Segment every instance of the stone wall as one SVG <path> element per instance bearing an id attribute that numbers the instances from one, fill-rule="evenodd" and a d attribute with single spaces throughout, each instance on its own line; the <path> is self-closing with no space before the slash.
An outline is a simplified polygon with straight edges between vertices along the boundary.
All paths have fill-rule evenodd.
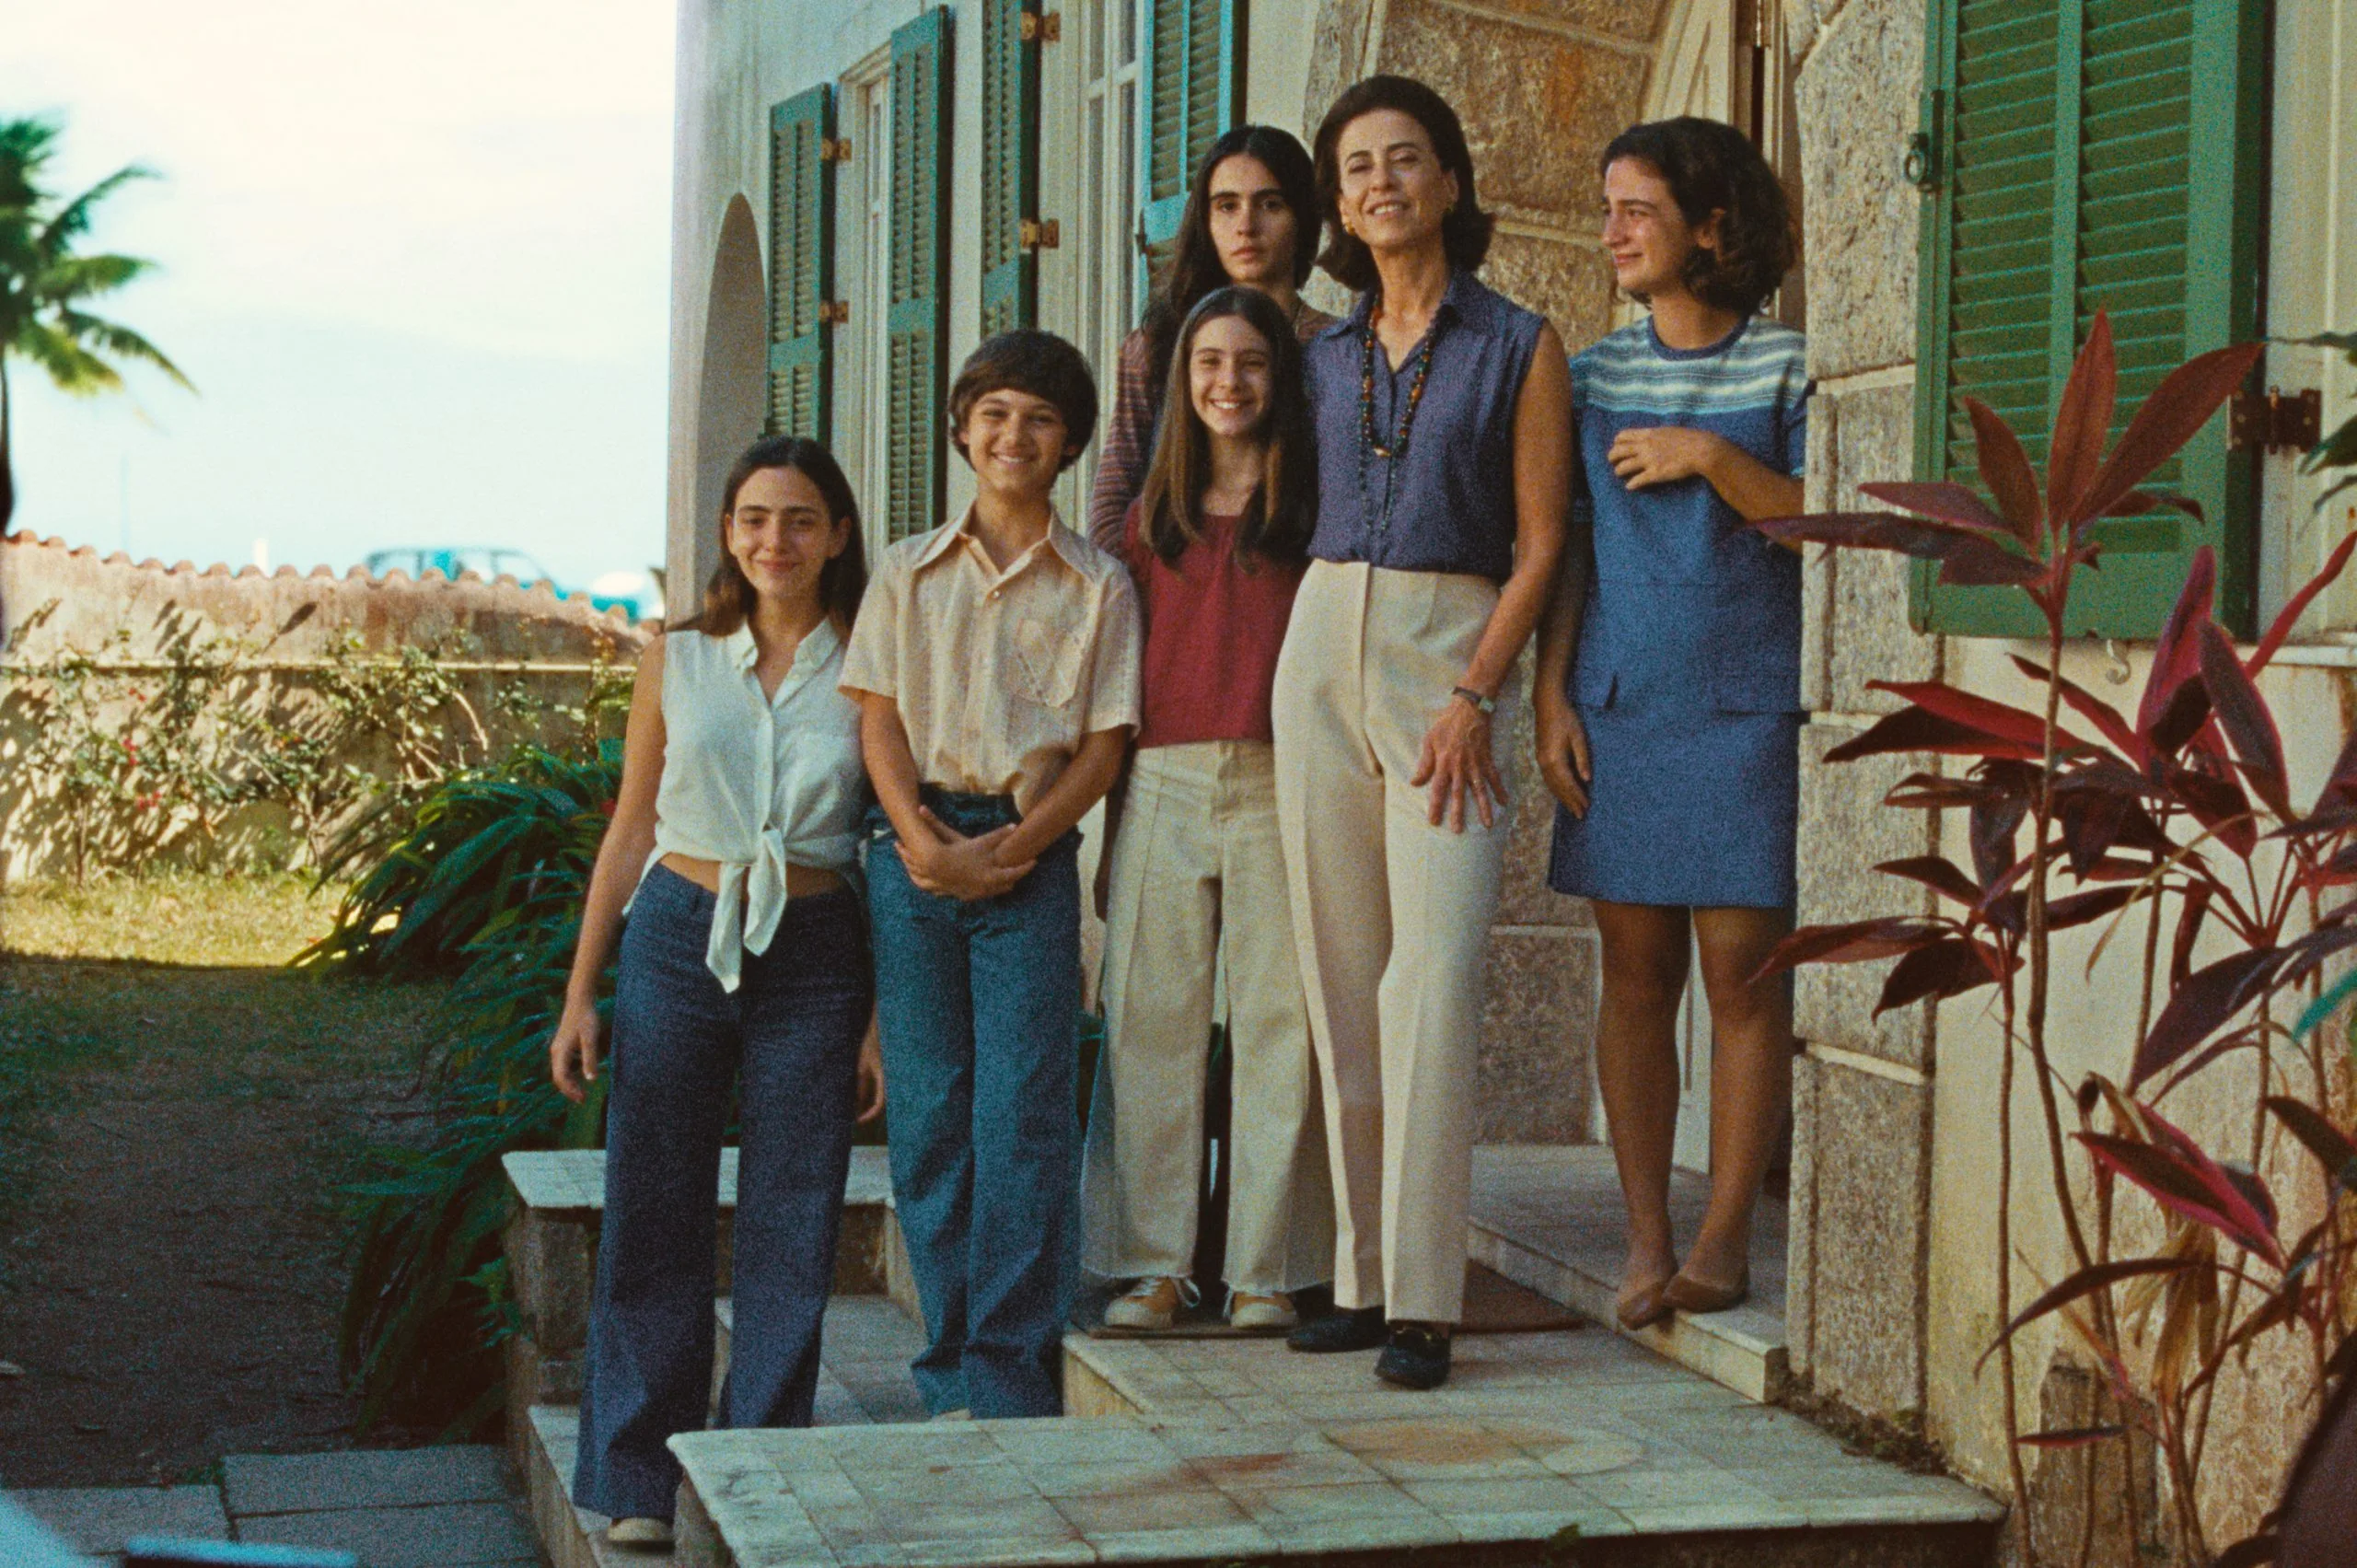
<path id="1" fill-rule="evenodd" d="M 466 709 L 435 716 L 452 728 L 455 756 L 474 761 L 521 740 L 555 738 L 550 720 L 499 698 L 519 694 L 539 710 L 580 706 L 598 671 L 631 665 L 653 630 L 594 610 L 585 595 L 560 600 L 544 583 L 527 589 L 507 577 L 487 584 L 470 572 L 452 583 L 433 573 L 415 582 L 400 571 L 377 578 L 358 568 L 339 578 L 323 566 L 309 574 L 144 562 L 19 532 L 0 539 L 0 880 L 62 873 L 65 852 L 53 811 L 54 784 L 23 762 L 33 738 L 25 695 L 29 668 L 78 650 L 112 673 L 165 673 L 176 648 L 244 646 L 251 675 L 240 678 L 238 701 L 262 705 L 296 722 L 317 700 L 317 676 L 342 648 L 349 658 L 379 659 L 406 648 L 424 648 L 452 661 Z M 273 822 L 246 820 L 243 828 L 267 836 Z M 376 767 L 379 760 L 355 755 L 354 765 Z"/>
<path id="2" fill-rule="evenodd" d="M 1794 1365 L 1822 1393 L 1881 1416 L 1918 1418 L 1926 1407 L 1925 1322 L 1929 1275 L 1934 1028 L 1922 1007 L 1873 1017 L 1881 975 L 1848 966 L 1803 970 L 1795 980 L 1796 1029 L 1808 1047 L 1797 1068 L 1789 1330 Z M 1917 195 L 1899 172 L 1921 88 L 1924 0 L 1799 0 L 1784 12 L 1794 58 L 1802 162 L 1810 370 L 1814 377 L 1806 504 L 1814 510 L 1854 504 L 1860 482 L 1908 477 L 1912 462 Z M 1931 847 L 1923 817 L 1884 810 L 1881 797 L 1920 758 L 1828 767 L 1821 759 L 1893 705 L 1868 679 L 1927 679 L 1938 674 L 1939 643 L 1909 631 L 1905 571 L 1897 558 L 1812 552 L 1805 576 L 1804 700 L 1812 713 L 1802 740 L 1799 920 L 1814 923 L 1920 912 L 1923 906 L 1870 866 Z"/>
<path id="3" fill-rule="evenodd" d="M 1942 1007 L 1871 1016 L 1886 965 L 1801 970 L 1795 1024 L 1807 1047 L 1797 1077 L 1789 1328 L 1794 1365 L 1823 1394 L 1885 1418 L 1919 1421 L 1963 1475 L 1995 1491 L 2008 1486 L 2003 1388 L 1994 1362 L 1981 1363 L 2000 1323 L 1995 1282 L 2002 1030 L 1979 993 Z M 1919 199 L 1900 171 L 1922 87 L 1926 0 L 1788 0 L 1787 19 L 1797 71 L 1813 377 L 1807 503 L 1812 510 L 1856 505 L 1860 483 L 1912 475 Z M 2008 644 L 1918 634 L 1909 628 L 1906 573 L 1895 557 L 1812 552 L 1806 567 L 1799 919 L 1810 923 L 1929 912 L 1931 896 L 1869 871 L 1876 862 L 1938 849 L 1962 860 L 1965 823 L 1880 807 L 1897 779 L 1937 761 L 1922 756 L 1827 766 L 1823 755 L 1897 705 L 1866 680 L 1938 679 L 2014 704 L 2036 705 L 2036 691 L 2011 668 Z M 2269 1505 L 2306 1412 L 2291 1394 L 2305 1384 L 2279 1336 L 2222 1380 L 2203 1483 L 2213 1546 L 2235 1541 Z M 2062 1080 L 2119 1072 L 2133 1043 L 2138 965 L 2114 949 L 2091 970 L 2093 934 L 2072 932 L 2057 944 L 2049 1036 Z M 2357 675 L 2344 648 L 2292 646 L 2261 680 L 2282 725 L 2296 798 L 2307 799 L 2330 768 L 2357 703 Z M 2016 1063 L 2013 1223 L 2014 1307 L 2068 1270 L 2033 1086 Z M 2226 1063 L 2172 1096 L 2169 1113 L 2206 1147 L 2228 1152 L 2247 1144 L 2256 1082 Z M 2078 1397 L 2080 1353 L 2051 1320 L 2019 1337 L 2017 1394 L 2026 1423 Z M 2064 673 L 2116 702 L 2143 686 L 2151 648 L 2067 650 Z M 2076 1481 L 2084 1455 L 2029 1457 L 2034 1515 L 2053 1531 L 2089 1505 Z M 2287 1202 L 2283 1234 L 2295 1235 L 2314 1213 L 2315 1195 L 2289 1164 L 2270 1174 Z M 2272 505 L 2260 528 L 2270 536 L 2300 526 L 2304 505 Z"/>
<path id="4" fill-rule="evenodd" d="M 1594 210 L 1597 158 L 1611 137 L 1639 117 L 1667 0 L 1322 0 L 1316 19 L 1303 122 L 1312 131 L 1343 87 L 1376 70 L 1424 79 L 1457 107 L 1464 122 L 1481 202 L 1499 220 L 1483 280 L 1547 316 L 1573 352 L 1610 330 L 1614 290 Z M 1500 740 L 1510 757 L 1515 823 L 1505 892 L 1492 946 L 1490 994 L 1481 1050 L 1481 1138 L 1488 1142 L 1580 1142 L 1603 1135 L 1592 1121 L 1592 1034 L 1600 969 L 1596 938 L 1585 901 L 1556 896 L 1544 883 L 1553 807 L 1533 762 L 1527 703 Z"/>

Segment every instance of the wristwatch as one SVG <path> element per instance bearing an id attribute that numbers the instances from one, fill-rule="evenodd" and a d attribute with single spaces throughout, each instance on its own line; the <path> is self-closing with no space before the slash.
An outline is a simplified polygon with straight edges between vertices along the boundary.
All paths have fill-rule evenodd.
<path id="1" fill-rule="evenodd" d="M 1497 703 L 1495 698 L 1485 696 L 1470 687 L 1459 685 L 1452 688 L 1452 695 L 1466 701 L 1485 717 L 1494 714 Z"/>

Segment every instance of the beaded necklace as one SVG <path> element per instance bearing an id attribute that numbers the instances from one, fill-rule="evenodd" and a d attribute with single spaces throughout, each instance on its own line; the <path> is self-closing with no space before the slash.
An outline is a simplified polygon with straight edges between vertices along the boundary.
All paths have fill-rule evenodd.
<path id="1" fill-rule="evenodd" d="M 1407 455 L 1413 426 L 1426 384 L 1443 320 L 1437 315 L 1415 351 L 1415 369 L 1404 404 L 1387 441 L 1377 441 L 1375 423 L 1374 396 L 1377 341 L 1376 328 L 1381 313 L 1379 305 L 1371 308 L 1362 332 L 1361 437 L 1358 467 L 1363 521 L 1368 513 L 1367 470 L 1369 457 L 1382 459 L 1387 464 L 1380 517 L 1368 522 L 1370 534 L 1379 537 L 1387 533 L 1396 494 L 1395 481 L 1399 465 Z"/>

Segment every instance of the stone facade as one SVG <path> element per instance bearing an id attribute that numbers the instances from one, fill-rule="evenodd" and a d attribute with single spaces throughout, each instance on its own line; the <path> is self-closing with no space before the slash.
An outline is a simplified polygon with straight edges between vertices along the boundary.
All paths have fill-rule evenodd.
<path id="1" fill-rule="evenodd" d="M 1323 0 L 1317 12 L 1302 119 L 1311 132 L 1336 94 L 1371 69 L 1413 75 L 1433 85 L 1463 116 L 1482 204 L 1500 220 L 1483 278 L 1493 287 L 1545 314 L 1574 352 L 1611 328 L 1614 296 L 1592 202 L 1597 158 L 1610 137 L 1640 116 L 1665 0 L 1514 0 L 1507 4 L 1462 4 L 1450 0 Z M 1519 704 L 1499 740 L 1509 760 L 1515 821 L 1505 889 L 1491 952 L 1490 993 L 1480 1051 L 1480 1138 L 1487 1143 L 1575 1143 L 1603 1136 L 1593 1118 L 1591 1038 L 1601 964 L 1585 902 L 1552 894 L 1544 880 L 1554 807 L 1532 764 L 1527 704 Z"/>
<path id="2" fill-rule="evenodd" d="M 1792 1359 L 1820 1393 L 1884 1418 L 1915 1416 L 1960 1472 L 1994 1491 L 2010 1484 L 1998 1364 L 1980 1364 L 2002 1319 L 1996 1286 L 2001 1028 L 1981 991 L 1945 1005 L 1872 1016 L 1887 964 L 1803 970 L 1796 983 L 1797 1028 L 1809 1045 L 1796 1084 L 1789 1299 Z M 1858 506 L 1862 482 L 1912 476 L 1915 414 L 1919 199 L 1901 171 L 1922 87 L 1926 0 L 1783 0 L 1799 105 L 1812 375 L 1808 505 L 1813 511 Z M 1814 923 L 1928 911 L 1930 895 L 1870 872 L 1875 862 L 1936 849 L 1961 858 L 1965 823 L 1879 805 L 1893 783 L 1936 761 L 1918 755 L 1829 765 L 1825 753 L 1898 705 L 1868 681 L 1939 679 L 2013 703 L 2036 702 L 2002 643 L 1927 635 L 1910 627 L 1907 569 L 1894 559 L 1812 552 L 1806 569 L 1799 919 Z M 2214 1549 L 2253 1527 L 2275 1493 L 2289 1446 L 2309 1417 L 2293 1394 L 2306 1383 L 2281 1335 L 2220 1382 L 2202 1495 Z M 2094 933 L 2072 933 L 2057 947 L 2050 1038 L 2061 1080 L 2120 1072 L 2136 1017 L 2135 966 L 2114 951 L 2090 970 Z M 2260 682 L 2282 725 L 2296 798 L 2309 798 L 2350 726 L 2351 674 L 2345 646 L 2301 647 L 2294 645 Z M 2032 1084 L 2016 1061 L 2011 1221 L 2014 1307 L 2069 1269 Z M 2110 1446 L 2093 1471 L 2079 1451 L 2031 1457 L 2030 1514 L 2041 1541 L 2070 1561 L 2092 1506 L 2101 1562 L 2130 1560 L 2117 1507 L 2125 1481 Z M 2099 1413 L 2075 1345 L 2050 1321 L 2017 1338 L 2017 1397 L 2025 1423 L 2077 1424 Z M 2207 1147 L 2246 1148 L 2254 1084 L 2216 1069 L 2170 1098 L 2170 1113 Z M 2142 687 L 2150 645 L 2067 650 L 2065 673 L 2116 703 Z M 2272 200 L 2279 222 L 2348 221 L 2350 180 L 2334 195 L 2298 185 L 2327 159 L 2279 160 Z M 2277 474 L 2260 517 L 2262 562 L 2308 540 L 2305 506 Z M 2349 55 L 2335 64 L 2278 57 L 2279 80 L 2331 74 L 2344 97 Z M 2316 281 L 2288 262 L 2279 241 L 2270 288 L 2302 299 Z M 2313 29 L 2328 7 L 2293 0 L 2280 26 Z M 2324 626 L 2346 626 L 2345 612 L 2327 607 Z M 2309 1222 L 2287 1212 L 2284 1235 Z M 2303 134 L 2279 114 L 2278 135 Z"/>
<path id="3" fill-rule="evenodd" d="M 1916 1416 L 1925 1409 L 1925 1314 L 1930 1250 L 1933 1020 L 1920 1005 L 1874 1016 L 1885 965 L 1805 968 L 1795 977 L 1795 1027 L 1809 1047 L 1796 1080 L 1790 1329 L 1795 1363 L 1820 1393 L 1879 1416 Z M 1911 474 L 1917 200 L 1899 166 L 1915 117 L 1922 59 L 1924 0 L 1804 0 L 1784 9 L 1800 127 L 1810 367 L 1818 388 L 1812 401 L 1806 503 L 1813 511 L 1857 505 L 1860 483 Z M 1871 872 L 1875 864 L 1933 848 L 1923 817 L 1883 808 L 1887 791 L 1929 760 L 1899 757 L 1829 765 L 1824 755 L 1897 704 L 1865 682 L 1936 677 L 1939 643 L 1910 631 L 1905 565 L 1895 559 L 1811 552 L 1805 575 L 1804 698 L 1813 712 L 1802 741 L 1798 920 L 1806 924 L 1926 912 L 1929 898 Z"/>

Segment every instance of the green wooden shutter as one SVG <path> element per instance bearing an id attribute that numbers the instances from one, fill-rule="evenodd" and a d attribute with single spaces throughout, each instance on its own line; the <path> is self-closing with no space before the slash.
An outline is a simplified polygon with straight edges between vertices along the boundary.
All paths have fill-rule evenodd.
<path id="1" fill-rule="evenodd" d="M 894 31 L 891 41 L 890 260 L 887 308 L 887 442 L 888 474 L 884 507 L 887 540 L 897 540 L 933 529 L 943 522 L 948 281 L 948 171 L 950 165 L 951 12 L 936 7 Z"/>
<path id="2" fill-rule="evenodd" d="M 982 0 L 981 163 L 981 335 L 1037 325 L 1037 233 L 1039 179 L 1039 0 Z"/>
<path id="3" fill-rule="evenodd" d="M 831 324 L 828 318 L 832 282 L 835 163 L 830 156 L 834 131 L 831 87 L 822 84 L 773 107 L 771 114 L 770 275 L 767 433 L 829 440 L 831 383 Z"/>
<path id="4" fill-rule="evenodd" d="M 1158 260 L 1178 233 L 1192 176 L 1213 140 L 1240 121 L 1243 90 L 1245 25 L 1243 0 L 1147 0 L 1140 132 L 1142 231 L 1150 256 Z"/>
<path id="5" fill-rule="evenodd" d="M 2109 310 L 2120 366 L 2118 430 L 2167 371 L 2192 355 L 2255 336 L 2262 176 L 2263 14 L 2259 0 L 1934 0 L 1923 112 L 1932 166 L 1922 213 L 1917 469 L 1922 477 L 1975 479 L 1974 445 L 1962 397 L 1976 395 L 2013 424 L 2038 463 L 2071 363 L 2099 309 Z M 2072 633 L 2135 638 L 2156 635 L 2200 543 L 2218 550 L 2221 621 L 2247 635 L 2253 617 L 2255 473 L 2249 454 L 2229 449 L 2223 412 L 2151 482 L 2200 503 L 2201 523 L 2170 511 L 2096 525 L 2105 547 L 2100 568 L 2074 586 Z M 1932 567 L 1918 565 L 1911 598 L 1916 627 L 1957 635 L 2040 635 L 2037 613 L 2013 590 L 1936 586 Z"/>

